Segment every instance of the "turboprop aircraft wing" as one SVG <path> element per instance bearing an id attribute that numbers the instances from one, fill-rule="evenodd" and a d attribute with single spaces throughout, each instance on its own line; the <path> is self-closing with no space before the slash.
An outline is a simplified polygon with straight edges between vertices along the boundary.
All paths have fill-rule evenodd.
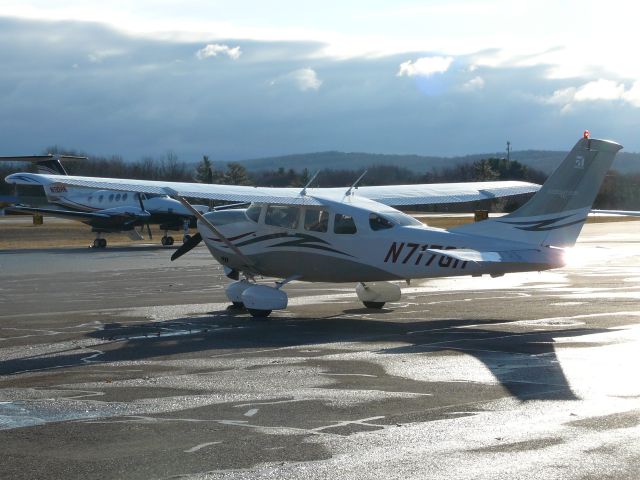
<path id="1" fill-rule="evenodd" d="M 318 205 L 322 204 L 314 197 L 331 198 L 345 200 L 347 188 L 280 188 L 156 181 L 74 176 L 59 176 L 43 174 L 15 173 L 6 177 L 6 182 L 11 184 L 40 185 L 62 184 L 90 188 L 154 194 L 165 194 L 169 191 L 183 197 L 197 198 L 235 202 L 255 202 L 268 203 Z M 355 195 L 390 206 L 446 204 L 468 202 L 505 197 L 536 192 L 541 186 L 532 183 L 517 181 L 494 181 L 488 182 L 450 183 L 408 185 L 365 186 L 352 189 Z"/>

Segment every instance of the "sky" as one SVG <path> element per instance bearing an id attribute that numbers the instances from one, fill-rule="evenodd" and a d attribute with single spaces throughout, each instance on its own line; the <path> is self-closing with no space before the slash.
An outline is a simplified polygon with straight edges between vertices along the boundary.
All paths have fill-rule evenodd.
<path id="1" fill-rule="evenodd" d="M 215 160 L 233 160 L 328 150 L 450 156 L 503 150 L 509 140 L 514 150 L 537 149 L 568 150 L 587 128 L 593 137 L 614 139 L 631 151 L 640 151 L 640 58 L 634 50 L 640 44 L 639 3 L 625 0 L 593 1 L 414 0 L 316 1 L 184 0 L 180 1 L 0 0 L 0 156 L 42 153 L 52 145 L 103 155 L 117 154 L 131 160 L 174 152 L 181 161 L 196 161 L 204 154 Z"/>

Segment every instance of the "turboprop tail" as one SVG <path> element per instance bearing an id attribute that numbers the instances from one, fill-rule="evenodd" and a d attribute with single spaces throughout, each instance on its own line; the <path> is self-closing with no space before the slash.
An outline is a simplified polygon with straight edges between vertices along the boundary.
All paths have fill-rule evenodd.
<path id="1" fill-rule="evenodd" d="M 530 200 L 516 211 L 503 217 L 465 225 L 452 229 L 452 232 L 463 233 L 491 237 L 537 245 L 565 247 L 574 245 L 607 172 L 610 168 L 616 154 L 623 146 L 611 141 L 591 139 L 586 132 L 584 138 L 579 140 L 565 159 Z"/>

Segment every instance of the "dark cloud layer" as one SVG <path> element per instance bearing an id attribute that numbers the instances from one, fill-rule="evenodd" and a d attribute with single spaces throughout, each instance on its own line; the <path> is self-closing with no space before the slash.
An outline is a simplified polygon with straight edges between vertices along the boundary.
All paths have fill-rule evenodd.
<path id="1" fill-rule="evenodd" d="M 0 138 L 2 154 L 31 154 L 55 144 L 101 154 L 119 154 L 131 159 L 173 151 L 187 161 L 205 154 L 224 160 L 326 150 L 453 155 L 502 149 L 508 138 L 517 149 L 533 148 L 568 149 L 586 127 L 596 135 L 619 140 L 632 150 L 639 149 L 633 133 L 639 126 L 638 110 L 623 102 L 584 102 L 562 113 L 561 106 L 547 101 L 556 90 L 582 84 L 590 79 L 548 80 L 545 65 L 523 68 L 471 68 L 472 57 L 456 57 L 447 71 L 430 77 L 397 76 L 400 63 L 438 53 L 420 52 L 377 58 L 339 60 L 318 56 L 322 46 L 316 43 L 266 42 L 215 39 L 194 43 L 164 41 L 132 36 L 94 23 L 25 21 L 6 18 L 0 20 Z M 209 43 L 241 48 L 237 60 L 225 54 L 199 59 L 195 53 Z"/>

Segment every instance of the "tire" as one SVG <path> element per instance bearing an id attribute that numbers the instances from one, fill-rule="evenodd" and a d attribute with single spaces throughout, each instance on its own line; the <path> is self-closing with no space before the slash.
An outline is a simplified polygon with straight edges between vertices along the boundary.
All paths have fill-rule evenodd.
<path id="1" fill-rule="evenodd" d="M 191 239 L 191 235 L 187 234 L 183 236 L 183 243 L 186 243 Z"/>
<path id="2" fill-rule="evenodd" d="M 100 239 L 94 239 L 92 246 L 92 248 L 100 248 L 101 244 L 100 243 Z"/>
<path id="3" fill-rule="evenodd" d="M 272 311 L 273 310 L 271 310 L 270 310 L 248 309 L 248 311 L 251 315 L 252 317 L 257 318 L 265 318 L 269 316 Z"/>
<path id="4" fill-rule="evenodd" d="M 107 240 L 103 238 L 101 239 L 99 239 L 99 248 L 106 248 L 107 246 Z"/>
<path id="5" fill-rule="evenodd" d="M 172 236 L 168 236 L 170 237 L 167 237 L 167 245 L 171 246 L 172 245 L 174 244 L 174 238 Z"/>
<path id="6" fill-rule="evenodd" d="M 233 309 L 240 310 L 241 310 L 245 308 L 243 302 L 231 302 L 233 303 L 229 306 L 232 307 Z"/>
<path id="7" fill-rule="evenodd" d="M 366 308 L 375 309 L 382 309 L 385 304 L 385 302 L 379 302 L 367 301 L 363 301 L 363 303 Z"/>

